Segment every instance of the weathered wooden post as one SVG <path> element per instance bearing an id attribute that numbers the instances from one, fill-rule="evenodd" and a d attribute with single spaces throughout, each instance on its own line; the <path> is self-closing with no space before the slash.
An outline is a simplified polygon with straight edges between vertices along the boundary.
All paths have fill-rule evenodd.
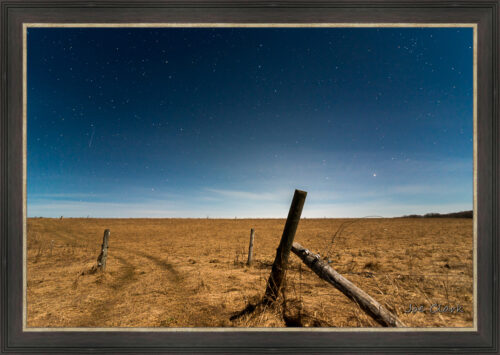
<path id="1" fill-rule="evenodd" d="M 288 261 L 295 234 L 298 226 L 305 201 L 307 195 L 307 191 L 295 190 L 294 196 L 292 201 L 279 246 L 277 250 L 271 273 L 267 285 L 263 301 L 266 304 L 273 303 L 277 298 L 279 294 L 288 264 Z"/>
<path id="2" fill-rule="evenodd" d="M 101 271 L 105 271 L 107 255 L 108 247 L 108 243 L 110 232 L 109 228 L 104 231 L 103 242 L 101 248 L 101 252 L 98 257 L 97 260 L 97 268 L 101 270 Z"/>
<path id="3" fill-rule="evenodd" d="M 247 265 L 250 266 L 252 262 L 253 252 L 254 234 L 254 230 L 252 227 L 250 234 L 249 250 L 248 255 Z"/>
<path id="4" fill-rule="evenodd" d="M 311 252 L 296 242 L 292 246 L 292 251 L 312 270 L 321 278 L 329 283 L 342 292 L 346 296 L 358 304 L 362 310 L 363 310 L 382 326 L 389 327 L 405 327 L 405 324 L 398 319 L 396 315 L 394 315 L 364 291 L 346 279 L 320 258 L 320 256 Z"/>

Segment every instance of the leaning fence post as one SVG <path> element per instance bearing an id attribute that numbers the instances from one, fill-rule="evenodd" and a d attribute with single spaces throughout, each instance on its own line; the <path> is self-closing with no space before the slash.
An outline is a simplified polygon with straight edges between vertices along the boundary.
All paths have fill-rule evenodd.
<path id="1" fill-rule="evenodd" d="M 252 262 L 253 252 L 254 234 L 254 230 L 252 227 L 250 234 L 249 250 L 248 255 L 247 265 L 250 266 Z"/>
<path id="2" fill-rule="evenodd" d="M 296 190 L 292 201 L 279 246 L 277 250 L 271 273 L 268 280 L 263 302 L 266 303 L 273 303 L 277 298 L 279 294 L 288 264 L 290 252 L 301 215 L 307 193 L 306 191 Z"/>
<path id="3" fill-rule="evenodd" d="M 101 251 L 97 259 L 97 268 L 101 270 L 101 271 L 105 271 L 107 255 L 108 246 L 108 242 L 110 233 L 110 229 L 106 229 L 104 232 L 103 240 L 101 248 Z"/>

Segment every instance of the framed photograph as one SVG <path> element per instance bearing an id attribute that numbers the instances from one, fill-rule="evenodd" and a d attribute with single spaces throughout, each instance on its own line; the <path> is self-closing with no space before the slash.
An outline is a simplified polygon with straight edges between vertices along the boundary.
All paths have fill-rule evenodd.
<path id="1" fill-rule="evenodd" d="M 380 352 L 498 352 L 498 244 L 499 226 L 498 1 L 313 1 L 242 2 L 238 1 L 92 1 L 1 1 L 1 239 L 2 243 L 1 330 L 2 352 L 113 352 L 118 353 L 219 352 L 338 352 L 351 353 Z"/>

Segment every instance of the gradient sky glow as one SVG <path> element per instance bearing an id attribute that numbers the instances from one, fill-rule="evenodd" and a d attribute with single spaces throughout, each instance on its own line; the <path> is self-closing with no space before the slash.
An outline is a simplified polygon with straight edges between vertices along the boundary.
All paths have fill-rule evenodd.
<path id="1" fill-rule="evenodd" d="M 473 174 L 473 30 L 469 28 L 143 28 L 29 28 L 28 33 L 28 151 L 27 168 L 28 216 L 157 217 L 286 217 L 294 188 L 308 191 L 303 217 L 325 217 L 398 216 L 411 213 L 450 212 L 472 209 Z"/>

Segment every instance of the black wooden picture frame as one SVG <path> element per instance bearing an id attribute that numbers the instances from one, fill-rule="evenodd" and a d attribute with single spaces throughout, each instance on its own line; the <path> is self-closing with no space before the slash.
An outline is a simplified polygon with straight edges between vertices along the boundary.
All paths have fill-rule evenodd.
<path id="1" fill-rule="evenodd" d="M 107 1 L 30 0 L 1 0 L 1 52 L 0 183 L 1 217 L 0 221 L 1 245 L 1 351 L 5 353 L 50 353 L 93 352 L 114 353 L 211 352 L 216 353 L 261 352 L 304 353 L 309 352 L 376 353 L 441 353 L 445 352 L 480 353 L 498 353 L 499 317 L 498 305 L 499 245 L 500 150 L 499 97 L 499 0 L 472 1 L 468 0 L 378 0 L 372 1 L 342 0 L 285 1 L 185 0 Z M 375 24 L 392 23 L 460 23 L 477 24 L 477 124 L 476 128 L 477 156 L 477 186 L 475 215 L 477 226 L 477 331 L 387 331 L 380 332 L 348 330 L 342 331 L 270 331 L 248 330 L 159 332 L 154 330 L 120 331 L 23 331 L 23 234 L 25 230 L 25 184 L 23 168 L 24 155 L 23 88 L 23 23 L 174 23 L 184 23 L 365 23 Z"/>

